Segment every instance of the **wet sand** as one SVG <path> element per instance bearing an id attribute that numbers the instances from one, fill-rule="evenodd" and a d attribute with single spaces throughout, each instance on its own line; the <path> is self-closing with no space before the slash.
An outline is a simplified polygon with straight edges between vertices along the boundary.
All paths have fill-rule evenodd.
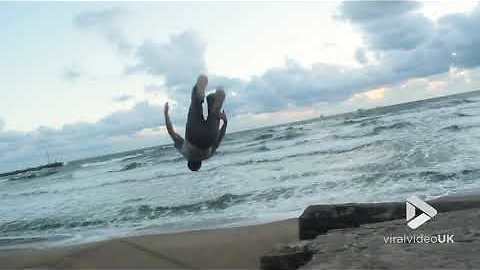
<path id="1" fill-rule="evenodd" d="M 71 269 L 88 268 L 144 268 L 167 269 L 204 269 L 208 268 L 227 269 L 259 269 L 259 261 L 261 256 L 270 251 L 273 247 L 298 240 L 298 222 L 296 218 L 267 224 L 232 228 L 205 230 L 166 234 L 146 235 L 115 239 L 104 241 L 60 248 L 54 248 L 38 250 L 29 249 L 0 251 L 0 268 L 67 268 Z"/>

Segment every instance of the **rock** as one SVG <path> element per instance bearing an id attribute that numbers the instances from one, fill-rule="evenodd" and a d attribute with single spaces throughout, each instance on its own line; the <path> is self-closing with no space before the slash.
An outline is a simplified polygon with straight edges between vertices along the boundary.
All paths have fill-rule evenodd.
<path id="1" fill-rule="evenodd" d="M 406 225 L 404 220 L 397 220 L 365 225 L 355 228 L 349 228 L 330 231 L 326 234 L 320 235 L 308 243 L 306 249 L 315 250 L 310 262 L 304 265 L 301 269 L 405 269 L 476 269 L 480 264 L 480 230 L 480 208 L 440 213 L 417 229 L 413 230 Z M 439 243 L 399 243 L 389 242 L 389 237 L 414 237 L 422 236 L 435 237 L 439 235 L 453 235 L 453 242 Z"/>
<path id="2" fill-rule="evenodd" d="M 326 233 L 328 230 L 344 228 L 357 227 L 363 224 L 377 222 L 402 218 L 405 214 L 405 207 L 404 203 L 395 202 L 393 203 L 359 203 L 332 205 L 314 205 L 307 208 L 299 218 L 299 236 L 301 240 L 316 238 L 317 235 Z"/>
<path id="3" fill-rule="evenodd" d="M 266 255 L 261 257 L 260 262 L 260 266 L 262 270 L 292 270 L 297 269 L 305 264 L 312 259 L 313 251 L 308 248 L 308 242 L 304 241 L 298 242 L 281 246 L 275 249 L 270 253 Z"/>
<path id="4" fill-rule="evenodd" d="M 336 229 L 357 227 L 363 224 L 381 222 L 405 218 L 405 202 L 388 202 L 386 203 L 356 203 L 332 205 L 314 205 L 307 208 L 299 218 L 299 236 L 301 240 L 312 239 L 321 234 L 323 234 L 332 229 Z M 480 196 L 475 195 L 462 196 L 449 196 L 427 202 L 440 212 L 446 212 L 450 211 L 474 208 L 480 208 Z"/>
<path id="5" fill-rule="evenodd" d="M 416 260 L 416 255 L 409 246 L 391 246 L 387 249 L 383 237 L 395 234 L 401 235 L 413 232 L 405 225 L 405 202 L 389 202 L 385 203 L 356 203 L 332 205 L 314 205 L 307 208 L 299 219 L 299 237 L 302 241 L 278 247 L 260 259 L 261 269 L 268 270 L 297 269 L 305 264 L 305 269 L 336 269 L 351 268 L 355 269 L 372 268 L 389 268 L 404 267 L 409 269 L 424 268 L 433 265 L 440 266 L 434 252 L 429 245 L 422 251 L 428 258 L 418 264 L 411 267 L 410 262 Z M 480 208 L 480 196 L 473 193 L 469 195 L 446 196 L 428 202 L 440 213 L 444 212 L 457 211 L 451 213 L 438 215 L 431 221 L 422 226 L 423 232 L 433 233 L 446 232 L 456 232 L 458 242 L 465 243 L 476 243 L 467 250 L 457 248 L 463 259 L 449 261 L 448 257 L 439 255 L 441 262 L 453 267 L 455 262 L 462 262 L 460 267 L 472 265 L 461 261 L 465 258 L 475 262 L 475 253 L 480 251 L 480 230 L 474 225 L 480 222 L 480 209 L 468 210 L 464 209 Z M 384 258 L 377 258 L 381 252 L 386 254 Z M 441 215 L 441 222 L 434 221 Z M 447 250 L 446 252 L 453 256 L 451 252 Z M 401 256 L 407 253 L 406 258 Z"/>

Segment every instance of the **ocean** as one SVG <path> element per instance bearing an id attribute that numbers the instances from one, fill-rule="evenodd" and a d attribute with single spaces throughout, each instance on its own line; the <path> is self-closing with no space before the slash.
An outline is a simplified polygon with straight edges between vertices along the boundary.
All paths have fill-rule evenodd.
<path id="1" fill-rule="evenodd" d="M 312 204 L 330 204 L 335 203 L 401 201 L 412 194 L 428 199 L 450 194 L 480 189 L 480 91 L 409 103 L 270 127 L 228 134 L 215 156 L 204 163 L 199 173 L 193 173 L 188 170 L 186 163 L 171 145 L 160 146 L 71 162 L 59 169 L 50 169 L 28 174 L 0 178 L 0 248 L 25 247 L 42 247 L 74 244 L 130 235 L 238 226 L 261 223 L 299 216 L 306 207 Z"/>

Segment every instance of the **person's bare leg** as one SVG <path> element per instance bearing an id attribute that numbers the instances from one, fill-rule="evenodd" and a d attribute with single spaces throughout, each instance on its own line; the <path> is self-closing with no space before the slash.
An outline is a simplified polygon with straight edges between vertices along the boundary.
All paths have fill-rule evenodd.
<path id="1" fill-rule="evenodd" d="M 209 94 L 207 97 L 208 111 L 209 117 L 210 115 L 219 117 L 225 98 L 225 93 L 224 88 L 220 87 L 218 88 L 217 88 L 215 93 Z"/>
<path id="2" fill-rule="evenodd" d="M 185 138 L 191 143 L 195 143 L 197 137 L 204 133 L 205 125 L 205 120 L 203 116 L 203 108 L 202 104 L 204 100 L 205 94 L 205 90 L 208 83 L 208 78 L 204 75 L 200 75 L 198 78 L 196 83 L 192 90 L 191 97 L 191 102 L 188 115 L 185 134 Z"/>
<path id="3" fill-rule="evenodd" d="M 192 98 L 193 100 L 193 95 L 196 94 L 196 98 L 199 100 L 203 101 L 205 97 L 205 90 L 208 83 L 208 79 L 207 76 L 203 74 L 198 76 L 197 81 L 194 87 L 198 88 L 192 92 Z"/>
<path id="4" fill-rule="evenodd" d="M 207 96 L 208 114 L 207 121 L 207 125 L 210 136 L 216 138 L 218 132 L 220 121 L 220 116 L 222 108 L 225 98 L 225 92 L 222 88 L 218 88 L 215 93 L 213 93 Z"/>

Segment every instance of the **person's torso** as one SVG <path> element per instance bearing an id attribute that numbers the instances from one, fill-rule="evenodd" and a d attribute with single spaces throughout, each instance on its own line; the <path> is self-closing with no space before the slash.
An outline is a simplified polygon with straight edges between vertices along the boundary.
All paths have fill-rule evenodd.
<path id="1" fill-rule="evenodd" d="M 204 149 L 198 147 L 185 140 L 180 149 L 178 149 L 179 151 L 187 160 L 192 161 L 201 161 L 209 158 L 213 153 L 213 147 L 211 147 Z"/>

